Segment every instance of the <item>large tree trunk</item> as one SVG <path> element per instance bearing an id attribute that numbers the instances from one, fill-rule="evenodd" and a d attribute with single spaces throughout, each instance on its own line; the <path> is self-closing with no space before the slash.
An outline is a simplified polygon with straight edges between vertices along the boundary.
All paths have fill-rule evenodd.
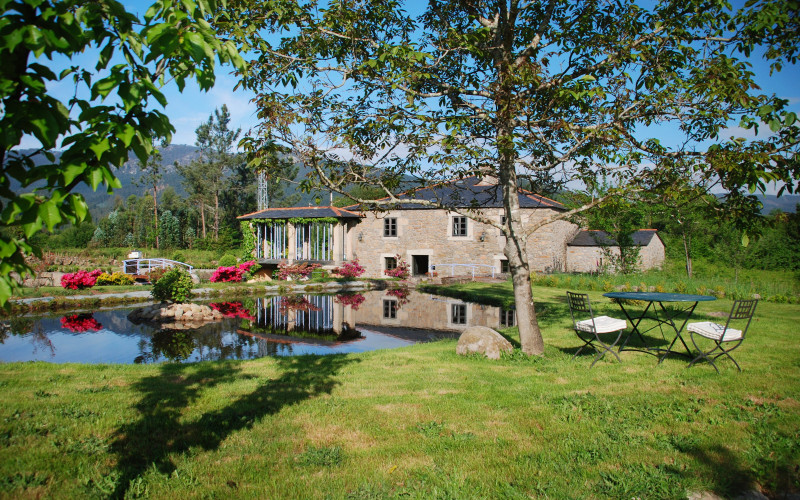
<path id="1" fill-rule="evenodd" d="M 532 293 L 526 245 L 527 239 L 520 216 L 516 165 L 517 151 L 514 139 L 514 121 L 516 117 L 516 97 L 513 87 L 514 78 L 512 37 L 509 32 L 514 28 L 509 24 L 508 15 L 505 11 L 504 3 L 500 2 L 501 13 L 498 19 L 498 44 L 494 51 L 495 66 L 497 67 L 497 90 L 494 98 L 497 109 L 495 121 L 498 158 L 498 172 L 503 198 L 504 210 L 507 222 L 506 241 L 504 252 L 509 262 L 512 279 L 516 310 L 516 318 L 522 350 L 527 355 L 542 355 L 544 351 L 544 344 L 536 315 Z"/>

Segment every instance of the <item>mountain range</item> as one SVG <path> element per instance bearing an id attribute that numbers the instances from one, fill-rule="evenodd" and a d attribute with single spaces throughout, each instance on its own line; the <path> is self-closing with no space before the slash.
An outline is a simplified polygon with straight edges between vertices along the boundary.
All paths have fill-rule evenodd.
<path id="1" fill-rule="evenodd" d="M 148 189 L 144 186 L 139 186 L 135 183 L 141 175 L 138 160 L 132 153 L 126 162 L 116 169 L 115 173 L 123 186 L 110 195 L 101 187 L 96 191 L 92 191 L 88 185 L 82 184 L 75 188 L 75 192 L 82 194 L 91 208 L 93 220 L 97 221 L 112 211 L 118 197 L 125 201 L 130 195 L 142 196 Z M 162 157 L 163 172 L 162 185 L 173 187 L 179 195 L 186 196 L 186 192 L 182 184 L 182 178 L 175 167 L 175 163 L 187 164 L 199 156 L 199 148 L 188 145 L 171 145 L 160 148 Z M 767 215 L 774 210 L 794 213 L 800 203 L 800 195 L 784 195 L 779 198 L 773 195 L 757 195 L 763 204 L 762 213 Z M 301 200 L 298 205 L 314 205 L 315 198 L 320 195 L 314 193 L 301 193 Z M 300 169 L 297 177 L 298 181 L 311 173 L 310 168 L 300 163 Z M 286 187 L 286 194 L 290 195 L 298 191 L 296 183 Z M 325 205 L 329 204 L 328 193 L 321 195 L 321 204 Z M 33 157 L 37 164 L 46 161 L 44 157 Z M 30 154 L 33 150 L 20 150 L 24 154 Z M 59 152 L 54 152 L 57 157 Z"/>

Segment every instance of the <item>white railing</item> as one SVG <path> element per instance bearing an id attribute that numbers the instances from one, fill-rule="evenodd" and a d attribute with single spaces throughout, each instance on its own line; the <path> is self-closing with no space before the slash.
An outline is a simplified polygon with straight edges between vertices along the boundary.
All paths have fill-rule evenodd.
<path id="1" fill-rule="evenodd" d="M 188 264 L 172 260 L 158 258 L 160 259 L 134 259 L 124 260 L 122 265 L 123 273 L 128 274 L 142 275 L 149 273 L 152 269 L 165 268 L 176 266 L 182 266 L 191 272 L 194 267 Z"/>
<path id="2" fill-rule="evenodd" d="M 476 269 L 481 268 L 487 268 L 490 270 L 492 278 L 496 277 L 495 276 L 496 270 L 495 266 L 480 264 L 437 264 L 428 266 L 431 273 L 439 268 L 446 267 L 450 267 L 450 276 L 455 276 L 455 268 L 470 268 L 473 279 L 476 275 Z"/>

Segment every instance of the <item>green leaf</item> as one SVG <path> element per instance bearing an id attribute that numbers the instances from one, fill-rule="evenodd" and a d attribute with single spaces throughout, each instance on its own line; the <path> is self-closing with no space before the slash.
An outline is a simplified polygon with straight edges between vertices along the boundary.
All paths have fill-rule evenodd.
<path id="1" fill-rule="evenodd" d="M 777 133 L 781 129 L 782 125 L 779 119 L 775 118 L 773 118 L 769 123 L 770 130 Z"/>
<path id="2" fill-rule="evenodd" d="M 749 243 L 749 238 L 747 234 L 745 232 L 742 236 L 741 243 L 743 247 L 748 247 Z"/>
<path id="3" fill-rule="evenodd" d="M 49 200 L 39 205 L 38 214 L 41 219 L 51 232 L 56 226 L 62 222 L 60 210 L 52 200 Z"/>

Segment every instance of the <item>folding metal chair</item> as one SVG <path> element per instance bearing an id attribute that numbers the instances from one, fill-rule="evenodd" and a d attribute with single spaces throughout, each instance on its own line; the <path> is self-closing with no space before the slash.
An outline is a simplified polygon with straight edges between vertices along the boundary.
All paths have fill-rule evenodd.
<path id="1" fill-rule="evenodd" d="M 708 361 L 719 374 L 719 370 L 714 362 L 719 357 L 726 356 L 732 361 L 741 373 L 741 368 L 729 353 L 739 347 L 744 340 L 754 314 L 758 300 L 735 300 L 728 318 L 724 325 L 712 322 L 689 323 L 687 329 L 691 334 L 692 343 L 700 353 L 689 363 L 689 367 L 699 361 Z M 713 341 L 715 345 L 709 350 L 704 350 L 698 345 L 695 334 Z M 731 322 L 743 322 L 747 320 L 742 331 L 731 327 Z"/>
<path id="2" fill-rule="evenodd" d="M 627 327 L 627 321 L 606 316 L 595 317 L 591 305 L 588 294 L 583 294 L 567 292 L 567 296 L 573 323 L 573 327 L 579 339 L 584 343 L 572 357 L 573 360 L 585 347 L 590 346 L 596 350 L 597 354 L 590 368 L 608 352 L 614 355 L 618 361 L 621 361 L 617 353 L 613 351 L 613 347 L 619 342 L 623 332 Z M 618 332 L 616 338 L 610 343 L 603 342 L 599 335 Z M 580 320 L 576 319 L 576 313 L 584 315 L 588 313 L 589 318 Z"/>

